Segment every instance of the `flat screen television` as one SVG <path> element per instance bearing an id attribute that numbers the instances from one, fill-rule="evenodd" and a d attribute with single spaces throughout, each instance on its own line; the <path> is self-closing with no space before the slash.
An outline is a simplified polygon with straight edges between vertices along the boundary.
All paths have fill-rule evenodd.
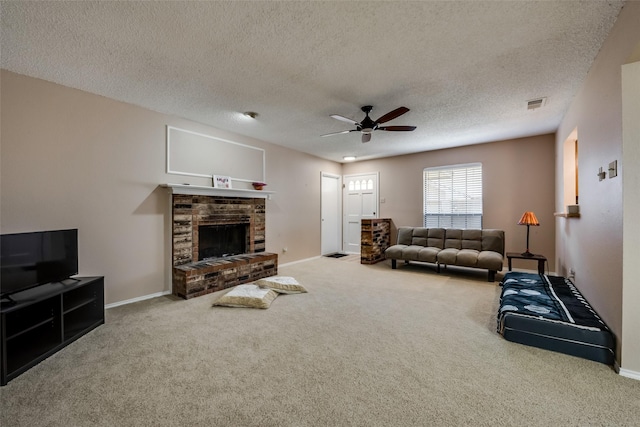
<path id="1" fill-rule="evenodd" d="M 78 274 L 78 230 L 74 229 L 10 234 L 0 235 L 0 297 L 5 298 L 14 293 L 51 282 L 59 282 L 72 276 Z"/>

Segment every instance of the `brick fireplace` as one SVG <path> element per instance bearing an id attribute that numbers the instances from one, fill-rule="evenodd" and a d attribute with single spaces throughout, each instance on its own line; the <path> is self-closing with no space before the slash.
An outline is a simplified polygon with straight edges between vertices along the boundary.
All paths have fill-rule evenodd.
<path id="1" fill-rule="evenodd" d="M 233 286 L 277 274 L 277 254 L 265 253 L 265 202 L 264 198 L 227 197 L 202 195 L 172 194 L 172 234 L 173 294 L 186 299 L 214 292 Z M 227 226 L 244 227 L 244 243 L 245 253 L 209 259 L 200 259 L 199 236 L 201 226 Z"/>

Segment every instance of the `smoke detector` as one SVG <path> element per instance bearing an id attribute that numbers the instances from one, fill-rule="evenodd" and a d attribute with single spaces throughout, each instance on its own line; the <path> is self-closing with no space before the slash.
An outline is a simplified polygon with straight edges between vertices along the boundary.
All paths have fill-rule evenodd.
<path id="1" fill-rule="evenodd" d="M 527 101 L 527 109 L 530 110 L 534 110 L 539 108 L 545 105 L 547 100 L 546 96 L 541 98 L 533 99 Z"/>

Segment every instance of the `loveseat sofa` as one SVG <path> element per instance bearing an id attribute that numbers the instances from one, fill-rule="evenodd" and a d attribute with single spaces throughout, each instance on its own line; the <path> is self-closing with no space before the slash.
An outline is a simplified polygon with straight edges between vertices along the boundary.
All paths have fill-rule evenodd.
<path id="1" fill-rule="evenodd" d="M 456 229 L 409 227 L 398 227 L 397 243 L 386 249 L 384 258 L 392 260 L 392 268 L 396 269 L 396 260 L 402 260 L 406 262 L 416 261 L 436 264 L 438 273 L 441 265 L 446 265 L 488 269 L 488 281 L 495 282 L 495 274 L 503 269 L 504 255 L 504 231 L 495 229 Z"/>

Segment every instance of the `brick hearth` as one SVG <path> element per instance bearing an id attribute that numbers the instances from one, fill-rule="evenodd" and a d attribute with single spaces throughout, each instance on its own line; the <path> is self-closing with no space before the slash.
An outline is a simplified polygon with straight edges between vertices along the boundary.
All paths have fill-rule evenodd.
<path id="1" fill-rule="evenodd" d="M 277 274 L 277 254 L 265 253 L 265 199 L 256 198 L 228 197 L 174 194 L 172 201 L 173 223 L 173 247 L 172 251 L 173 267 L 173 294 L 187 299 Z M 211 260 L 198 260 L 198 226 L 203 225 L 224 225 L 227 224 L 247 224 L 247 254 Z"/>
<path id="2" fill-rule="evenodd" d="M 186 299 L 203 295 L 277 274 L 277 254 L 261 253 L 232 256 L 225 258 L 182 265 L 174 268 L 173 294 Z"/>

